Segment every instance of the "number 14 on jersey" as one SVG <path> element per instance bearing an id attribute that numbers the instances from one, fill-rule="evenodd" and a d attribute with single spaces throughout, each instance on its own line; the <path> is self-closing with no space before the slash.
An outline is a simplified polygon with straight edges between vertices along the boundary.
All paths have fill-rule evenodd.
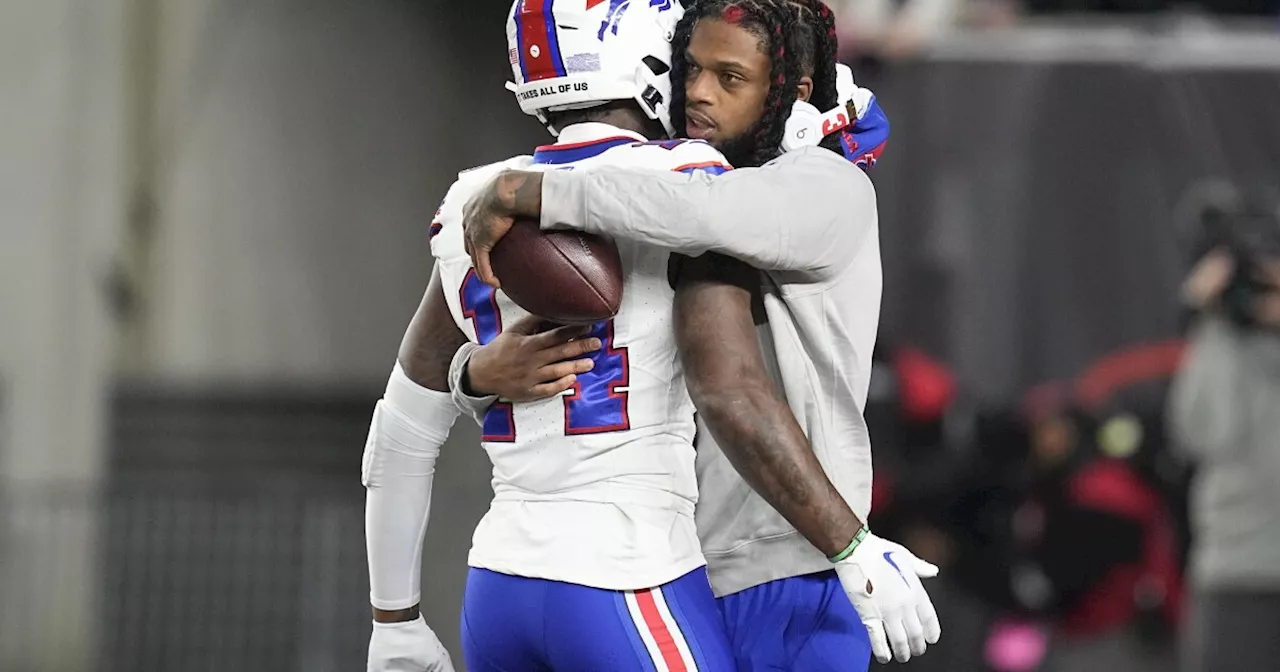
<path id="1" fill-rule="evenodd" d="M 591 371 L 579 375 L 569 394 L 561 397 L 564 408 L 564 433 L 569 436 L 629 430 L 630 426 L 627 405 L 627 393 L 619 389 L 627 386 L 629 375 L 627 347 L 614 347 L 614 324 L 611 320 L 595 324 L 588 337 L 600 338 L 603 347 L 590 356 L 595 365 Z M 473 268 L 467 273 L 459 293 L 463 315 L 473 323 L 479 344 L 486 345 L 502 332 L 502 320 L 494 288 L 480 281 Z M 491 406 L 484 419 L 482 440 L 490 442 L 515 442 L 517 433 L 513 406 L 506 402 L 498 402 Z"/>

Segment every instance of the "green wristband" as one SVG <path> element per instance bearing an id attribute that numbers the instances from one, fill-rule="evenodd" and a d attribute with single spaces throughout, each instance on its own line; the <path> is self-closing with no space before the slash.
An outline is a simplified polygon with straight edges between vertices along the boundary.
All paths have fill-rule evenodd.
<path id="1" fill-rule="evenodd" d="M 869 533 L 869 528 L 864 525 L 860 529 L 855 535 L 853 539 L 847 547 L 836 555 L 829 558 L 832 563 L 838 563 L 849 557 L 866 537 Z"/>

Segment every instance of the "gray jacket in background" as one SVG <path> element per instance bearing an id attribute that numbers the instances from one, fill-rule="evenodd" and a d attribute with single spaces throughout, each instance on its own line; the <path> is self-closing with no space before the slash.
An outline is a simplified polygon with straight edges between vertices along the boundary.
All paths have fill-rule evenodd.
<path id="1" fill-rule="evenodd" d="M 1210 316 L 1202 319 L 1192 332 L 1187 357 L 1174 382 L 1169 405 L 1169 424 L 1177 441 L 1197 461 L 1199 469 L 1193 485 L 1191 511 L 1193 529 L 1192 582 L 1200 588 L 1280 589 L 1280 336 L 1273 333 L 1242 330 L 1226 320 Z"/>

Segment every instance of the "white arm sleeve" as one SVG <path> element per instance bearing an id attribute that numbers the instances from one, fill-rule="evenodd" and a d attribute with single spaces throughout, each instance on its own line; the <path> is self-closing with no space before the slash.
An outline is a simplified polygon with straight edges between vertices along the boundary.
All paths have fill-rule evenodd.
<path id="1" fill-rule="evenodd" d="M 499 398 L 495 395 L 476 397 L 470 396 L 465 392 L 462 378 L 466 372 L 472 354 L 482 346 L 472 343 L 465 343 L 456 352 L 450 366 L 449 383 L 453 401 L 461 413 L 475 420 L 478 425 L 483 426 L 484 422 L 484 417 L 489 407 Z"/>
<path id="2" fill-rule="evenodd" d="M 862 170 L 825 148 L 809 147 L 789 152 L 761 167 L 734 170 L 721 175 L 601 168 L 589 171 L 549 171 L 542 179 L 542 229 L 568 228 L 651 245 L 692 256 L 711 251 L 734 257 L 762 270 L 807 271 L 821 277 L 833 277 L 845 268 L 876 222 L 874 189 Z"/>
<path id="3" fill-rule="evenodd" d="M 428 522 L 432 481 L 437 457 L 459 412 L 450 394 L 426 389 L 410 380 L 397 362 L 388 382 L 385 395 L 376 405 L 362 461 L 362 481 L 367 489 L 365 526 L 371 590 L 370 603 L 378 609 L 395 610 L 411 607 L 420 601 L 423 540 Z"/>

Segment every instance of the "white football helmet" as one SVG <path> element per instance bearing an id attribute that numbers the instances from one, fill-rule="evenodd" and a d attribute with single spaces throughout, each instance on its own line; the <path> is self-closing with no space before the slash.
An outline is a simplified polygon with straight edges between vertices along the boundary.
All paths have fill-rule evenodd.
<path id="1" fill-rule="evenodd" d="M 507 22 L 509 57 L 515 82 L 508 87 L 515 93 L 523 112 L 538 117 L 555 136 L 559 131 L 547 123 L 545 112 L 588 108 L 617 100 L 635 100 L 650 118 L 659 120 L 670 135 L 674 133 L 670 119 L 671 85 L 669 74 L 672 65 L 671 42 L 677 24 L 685 11 L 678 0 L 515 0 Z"/>

